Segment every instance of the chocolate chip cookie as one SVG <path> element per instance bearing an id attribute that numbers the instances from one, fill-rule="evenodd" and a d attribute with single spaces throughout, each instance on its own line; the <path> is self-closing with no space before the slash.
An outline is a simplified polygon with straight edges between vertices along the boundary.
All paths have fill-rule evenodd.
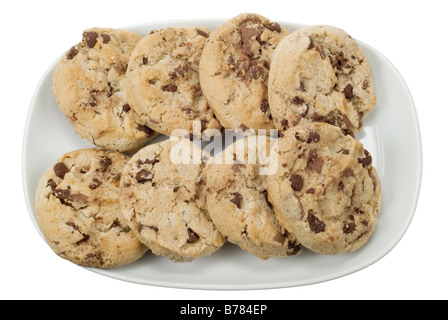
<path id="1" fill-rule="evenodd" d="M 219 230 L 227 237 L 228 241 L 237 245 L 246 251 L 262 259 L 267 259 L 273 257 L 283 257 L 301 254 L 301 245 L 294 236 L 283 228 L 275 217 L 272 205 L 268 200 L 267 181 L 267 176 L 262 174 L 261 168 L 263 161 L 259 161 L 259 157 L 269 152 L 270 147 L 256 142 L 256 137 L 249 137 L 239 141 L 243 148 L 238 150 L 235 144 L 228 147 L 215 159 L 215 163 L 210 164 L 207 168 L 207 190 L 206 197 L 208 210 L 213 221 Z M 250 151 L 255 153 L 254 161 L 249 161 Z M 224 163 L 224 158 L 233 159 L 233 163 Z M 257 155 L 262 148 L 266 149 L 261 154 Z"/>
<path id="2" fill-rule="evenodd" d="M 208 129 L 220 129 L 221 125 L 214 115 L 202 93 L 199 81 L 199 63 L 203 48 L 209 37 L 209 30 L 203 27 L 180 27 L 152 31 L 137 45 L 130 58 L 127 74 L 127 97 L 131 108 L 136 111 L 147 126 L 166 135 L 170 135 L 174 129 L 183 129 L 193 134 L 193 124 L 196 120 L 200 124 L 202 133 Z"/>
<path id="3" fill-rule="evenodd" d="M 364 53 L 355 40 L 343 30 L 330 26 L 310 26 L 298 30 L 283 39 L 273 54 L 269 82 L 269 104 L 276 128 L 280 130 L 285 130 L 300 123 L 313 122 L 325 122 L 340 127 L 345 134 L 355 135 L 362 127 L 364 118 L 369 111 L 373 110 L 376 100 L 373 81 L 369 62 Z"/>
<path id="4" fill-rule="evenodd" d="M 203 171 L 205 165 L 201 157 L 201 149 L 188 140 L 183 139 L 179 141 L 172 141 L 168 140 L 147 146 L 136 153 L 124 167 L 121 182 L 121 194 L 120 198 L 124 216 L 130 226 L 140 240 L 149 247 L 154 254 L 165 256 L 176 262 L 186 262 L 202 256 L 210 255 L 219 249 L 224 243 L 225 239 L 212 222 L 207 211 L 205 201 L 205 183 Z"/>
<path id="5" fill-rule="evenodd" d="M 124 81 L 130 54 L 141 38 L 138 34 L 120 29 L 92 28 L 83 32 L 82 41 L 65 53 L 58 64 L 53 79 L 53 92 L 60 109 L 74 128 L 75 132 L 95 145 L 110 150 L 123 152 L 136 150 L 158 135 L 143 123 L 135 112 L 131 110 L 127 101 L 125 92 Z"/>
<path id="6" fill-rule="evenodd" d="M 353 251 L 364 245 L 372 234 L 376 225 L 381 199 L 381 184 L 376 171 L 372 164 L 372 157 L 362 144 L 348 135 L 344 135 L 338 127 L 323 123 L 311 123 L 300 125 L 285 131 L 283 137 L 279 139 L 279 169 L 277 173 L 268 177 L 268 196 L 275 209 L 276 216 L 282 225 L 297 238 L 304 247 L 316 252 L 326 254 L 340 254 Z"/>
<path id="7" fill-rule="evenodd" d="M 289 33 L 276 22 L 271 22 L 265 17 L 255 14 L 240 14 L 220 26 L 211 33 L 209 40 L 205 47 L 201 58 L 199 71 L 202 90 L 215 114 L 223 126 L 228 129 L 270 129 L 274 128 L 269 107 L 267 90 L 271 58 L 273 52 L 282 38 Z"/>
<path id="8" fill-rule="evenodd" d="M 101 268 L 111 268 L 121 266 L 136 261 L 147 251 L 147 247 L 140 242 L 122 218 L 119 197 L 121 170 L 128 158 L 117 152 L 111 152 L 96 148 L 73 151 L 65 154 L 58 159 L 55 164 L 44 173 L 38 184 L 35 196 L 35 213 L 38 224 L 46 240 L 53 251 L 61 257 L 81 266 Z"/>

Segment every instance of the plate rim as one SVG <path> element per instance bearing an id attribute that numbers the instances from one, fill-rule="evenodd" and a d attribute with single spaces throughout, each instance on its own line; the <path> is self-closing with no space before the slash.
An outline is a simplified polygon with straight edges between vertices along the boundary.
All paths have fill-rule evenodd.
<path id="1" fill-rule="evenodd" d="M 401 83 L 410 102 L 407 106 L 413 121 L 412 126 L 418 139 L 415 143 L 417 155 L 416 166 L 418 170 L 415 174 L 417 179 L 413 190 L 411 211 L 402 225 L 402 230 L 397 236 L 395 240 L 390 242 L 389 246 L 378 254 L 360 264 L 336 273 L 330 273 L 316 277 L 310 281 L 298 280 L 269 282 L 260 284 L 248 283 L 236 285 L 235 283 L 226 284 L 204 283 L 171 283 L 161 280 L 136 280 L 135 278 L 118 274 L 113 274 L 113 269 L 100 269 L 78 266 L 89 271 L 111 278 L 132 283 L 169 288 L 209 290 L 256 290 L 297 287 L 319 283 L 337 279 L 357 272 L 377 262 L 390 253 L 401 240 L 406 233 L 415 215 L 419 201 L 423 175 L 423 151 L 421 131 L 417 109 L 411 92 L 403 76 L 387 57 L 370 45 L 356 38 L 357 43 L 368 49 L 380 58 L 394 72 Z M 27 179 L 28 173 L 26 168 L 27 150 L 32 115 L 36 110 L 36 101 L 43 83 L 48 78 L 60 59 L 61 55 L 50 64 L 37 83 L 28 108 L 23 132 L 21 165 L 22 183 L 23 194 L 28 213 L 38 233 L 45 243 L 45 239 L 35 219 L 34 207 L 30 203 L 33 198 L 29 193 L 27 187 L 29 183 Z M 147 28 L 151 25 L 193 25 L 210 24 L 219 25 L 229 19 L 223 18 L 205 18 L 193 19 L 164 20 L 140 23 L 126 26 L 120 29 L 130 29 Z M 298 29 L 307 25 L 301 23 L 286 21 L 277 21 L 282 25 L 295 25 Z"/>

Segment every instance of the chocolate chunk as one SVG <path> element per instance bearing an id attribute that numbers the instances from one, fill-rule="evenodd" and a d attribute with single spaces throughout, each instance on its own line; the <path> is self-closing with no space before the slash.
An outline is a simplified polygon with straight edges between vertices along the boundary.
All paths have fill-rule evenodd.
<path id="1" fill-rule="evenodd" d="M 365 158 L 358 158 L 358 162 L 360 163 L 365 167 L 369 166 L 372 162 L 372 158 L 370 154 L 367 150 L 364 149 Z"/>
<path id="2" fill-rule="evenodd" d="M 200 29 L 196 29 L 198 35 L 202 36 L 206 38 L 210 37 L 208 36 L 210 35 L 206 32 Z"/>
<path id="3" fill-rule="evenodd" d="M 118 62 L 113 63 L 113 67 L 117 73 L 122 74 L 124 74 L 126 72 L 127 68 L 127 63 L 122 61 L 118 61 Z"/>
<path id="4" fill-rule="evenodd" d="M 93 48 L 95 45 L 97 41 L 98 33 L 94 31 L 89 31 L 91 32 L 84 32 L 83 35 L 83 39 L 84 39 L 86 43 L 89 48 Z"/>
<path id="5" fill-rule="evenodd" d="M 267 99 L 263 99 L 261 103 L 261 104 L 260 108 L 262 112 L 267 114 L 268 113 L 270 112 L 270 107 Z"/>
<path id="6" fill-rule="evenodd" d="M 352 169 L 350 168 L 346 168 L 341 174 L 341 178 L 343 178 L 354 177 L 354 173 Z"/>
<path id="7" fill-rule="evenodd" d="M 303 185 L 303 180 L 301 176 L 296 174 L 292 174 L 294 175 L 291 175 L 290 180 L 292 189 L 296 191 L 300 191 L 302 189 Z"/>
<path id="8" fill-rule="evenodd" d="M 319 174 L 321 173 L 322 169 L 324 163 L 322 158 L 318 156 L 316 152 L 313 150 L 311 150 L 308 159 L 307 166 L 310 170 L 314 171 Z"/>
<path id="9" fill-rule="evenodd" d="M 181 66 L 183 65 L 180 65 L 174 69 L 174 73 L 179 75 L 180 77 L 184 77 L 186 71 L 188 70 L 188 66 L 187 65 Z"/>
<path id="10" fill-rule="evenodd" d="M 310 41 L 308 48 L 308 50 L 312 50 L 310 49 L 314 48 L 314 41 L 312 37 L 309 37 L 309 41 Z"/>
<path id="11" fill-rule="evenodd" d="M 239 29 L 241 33 L 242 45 L 243 50 L 246 55 L 250 56 L 254 55 L 252 53 L 252 38 L 255 37 L 255 38 L 259 36 L 259 30 L 256 28 L 249 27 L 245 24 L 242 24 Z"/>
<path id="12" fill-rule="evenodd" d="M 362 85 L 362 89 L 364 90 L 367 90 L 370 84 L 368 80 L 367 79 L 365 80 L 364 81 Z"/>
<path id="13" fill-rule="evenodd" d="M 97 105 L 97 101 L 96 97 L 92 94 L 89 99 L 88 102 L 89 106 L 93 107 Z"/>
<path id="14" fill-rule="evenodd" d="M 155 158 L 151 159 L 147 159 L 144 161 L 143 161 L 139 159 L 137 162 L 137 167 L 139 168 L 144 164 L 154 164 L 159 162 L 159 160 Z"/>
<path id="15" fill-rule="evenodd" d="M 268 30 L 279 33 L 281 32 L 281 27 L 278 23 L 274 22 L 273 22 L 267 26 L 266 27 Z"/>
<path id="16" fill-rule="evenodd" d="M 148 82 L 149 84 L 153 85 L 158 81 L 155 79 L 149 79 Z"/>
<path id="17" fill-rule="evenodd" d="M 144 169 L 143 169 L 137 173 L 136 176 L 137 181 L 140 183 L 152 180 L 152 174 L 148 171 Z"/>
<path id="18" fill-rule="evenodd" d="M 367 227 L 368 225 L 368 221 L 366 220 L 362 220 L 361 223 L 365 226 Z"/>
<path id="19" fill-rule="evenodd" d="M 236 205 L 238 209 L 241 209 L 241 205 L 243 198 L 242 200 L 242 195 L 239 193 L 237 192 L 232 194 L 233 196 L 233 197 L 230 201 Z"/>
<path id="20" fill-rule="evenodd" d="M 308 143 L 312 143 L 312 142 L 316 143 L 320 141 L 320 137 L 319 133 L 314 131 L 310 131 L 309 134 L 308 138 L 306 142 Z"/>
<path id="21" fill-rule="evenodd" d="M 93 178 L 92 182 L 89 184 L 89 188 L 92 189 L 92 190 L 97 188 L 101 183 L 101 181 L 96 178 Z"/>
<path id="22" fill-rule="evenodd" d="M 304 100 L 299 97 L 294 97 L 292 100 L 293 103 L 297 105 L 302 105 L 304 102 Z"/>
<path id="23" fill-rule="evenodd" d="M 307 221 L 312 232 L 317 233 L 324 232 L 325 230 L 325 223 L 317 218 L 313 213 L 315 213 L 311 210 L 309 210 L 308 213 Z"/>
<path id="24" fill-rule="evenodd" d="M 68 52 L 67 54 L 67 58 L 68 60 L 72 60 L 78 53 L 78 51 L 76 47 L 77 46 L 73 46 Z"/>
<path id="25" fill-rule="evenodd" d="M 306 193 L 309 194 L 314 194 L 315 193 L 315 189 L 314 188 L 310 188 L 306 190 Z"/>
<path id="26" fill-rule="evenodd" d="M 130 106 L 128 106 L 130 105 L 126 103 L 127 104 L 125 104 L 122 106 L 122 110 L 123 112 L 127 112 L 131 110 Z"/>
<path id="27" fill-rule="evenodd" d="M 66 225 L 72 227 L 75 231 L 79 231 L 80 230 L 79 225 L 78 227 L 75 223 L 68 221 L 70 222 L 66 222 Z"/>
<path id="28" fill-rule="evenodd" d="M 199 237 L 192 229 L 188 228 L 187 231 L 188 236 L 187 241 L 187 243 L 194 243 L 198 241 L 199 239 Z"/>
<path id="29" fill-rule="evenodd" d="M 88 196 L 85 195 L 81 193 L 79 193 L 71 194 L 70 192 L 67 198 L 67 199 L 73 202 L 76 202 L 80 204 L 87 204 L 88 202 Z"/>
<path id="30" fill-rule="evenodd" d="M 347 99 L 350 99 L 354 97 L 353 90 L 353 85 L 351 84 L 347 84 L 345 88 L 344 89 L 344 94 Z"/>
<path id="31" fill-rule="evenodd" d="M 149 138 L 154 132 L 154 131 L 147 126 L 145 125 L 139 125 L 141 124 L 137 125 L 136 130 L 144 132 Z"/>
<path id="32" fill-rule="evenodd" d="M 262 67 L 258 65 L 259 64 L 255 61 L 251 62 L 248 72 L 249 77 L 252 79 L 256 80 L 263 76 L 264 72 Z"/>
<path id="33" fill-rule="evenodd" d="M 65 164 L 61 162 L 58 162 L 53 168 L 54 172 L 58 178 L 64 179 L 65 174 L 69 172 L 69 170 Z"/>
<path id="34" fill-rule="evenodd" d="M 274 236 L 273 240 L 281 244 L 283 244 L 286 238 L 286 236 L 280 232 L 279 232 Z"/>
<path id="35" fill-rule="evenodd" d="M 111 38 L 109 34 L 103 33 L 102 32 L 101 36 L 104 44 L 108 44 L 110 42 Z"/>
<path id="36" fill-rule="evenodd" d="M 70 190 L 66 189 L 55 189 L 54 192 L 55 197 L 59 199 L 64 205 L 65 201 L 66 200 L 67 200 L 70 194 Z"/>
<path id="37" fill-rule="evenodd" d="M 178 186 L 177 186 L 173 188 L 173 192 L 177 192 L 178 191 L 180 187 Z"/>
<path id="38" fill-rule="evenodd" d="M 349 149 L 343 149 L 338 152 L 339 153 L 343 153 L 341 154 L 349 155 L 350 151 Z"/>
<path id="39" fill-rule="evenodd" d="M 288 244 L 288 249 L 292 249 L 293 250 L 286 255 L 290 256 L 297 255 L 301 250 L 302 249 L 302 245 L 300 244 L 301 243 L 297 244 L 294 242 L 290 241 Z"/>
<path id="40" fill-rule="evenodd" d="M 102 173 L 103 172 L 107 169 L 108 166 L 112 164 L 112 160 L 111 159 L 106 157 L 102 157 L 99 162 L 101 169 Z"/>
<path id="41" fill-rule="evenodd" d="M 177 86 L 173 83 L 168 85 L 167 85 L 162 88 L 163 91 L 168 92 L 177 92 Z"/>
<path id="42" fill-rule="evenodd" d="M 288 120 L 284 119 L 282 119 L 281 122 L 282 127 L 285 129 L 287 129 L 289 127 L 288 124 Z"/>
<path id="43" fill-rule="evenodd" d="M 47 182 L 47 186 L 50 186 L 53 191 L 55 189 L 57 185 L 55 181 L 53 179 L 49 179 Z"/>
<path id="44" fill-rule="evenodd" d="M 352 222 L 348 223 L 345 223 L 342 227 L 343 233 L 346 234 L 350 234 L 354 232 L 356 228 L 356 224 Z"/>
<path id="45" fill-rule="evenodd" d="M 323 59 L 327 58 L 326 57 L 325 51 L 322 45 L 318 45 L 316 48 L 320 54 L 321 58 Z"/>
<path id="46" fill-rule="evenodd" d="M 143 57 L 142 59 L 142 63 L 143 65 L 147 65 L 148 63 L 149 62 L 147 57 Z"/>
<path id="47" fill-rule="evenodd" d="M 262 22 L 260 18 L 255 15 L 251 14 L 249 15 L 247 15 L 241 22 L 241 24 L 244 24 L 249 22 L 255 24 L 261 24 Z"/>

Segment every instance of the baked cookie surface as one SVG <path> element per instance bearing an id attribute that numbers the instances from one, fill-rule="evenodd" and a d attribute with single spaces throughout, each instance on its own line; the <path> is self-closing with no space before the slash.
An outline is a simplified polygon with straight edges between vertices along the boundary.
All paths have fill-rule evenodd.
<path id="1" fill-rule="evenodd" d="M 193 122 L 198 121 L 201 125 L 202 132 L 208 129 L 220 129 L 221 125 L 214 115 L 202 93 L 199 81 L 199 63 L 203 48 L 209 37 L 209 30 L 203 27 L 180 27 L 151 31 L 136 47 L 131 56 L 127 74 L 127 95 L 131 108 L 137 112 L 147 126 L 157 131 L 169 136 L 174 129 L 184 129 L 191 133 L 193 132 Z"/>
<path id="2" fill-rule="evenodd" d="M 67 153 L 60 157 L 53 167 L 49 168 L 39 181 L 35 197 L 35 213 L 38 224 L 47 242 L 53 251 L 61 257 L 79 265 L 88 267 L 105 268 L 117 267 L 136 261 L 148 250 L 135 236 L 121 215 L 121 210 L 119 200 L 119 186 L 121 175 L 121 169 L 129 159 L 118 152 L 111 152 L 96 148 L 79 150 Z"/>
<path id="3" fill-rule="evenodd" d="M 340 254 L 356 250 L 365 244 L 372 234 L 376 225 L 381 199 L 381 185 L 376 171 L 372 164 L 372 157 L 356 139 L 342 133 L 339 128 L 325 123 L 311 123 L 294 127 L 285 132 L 283 137 L 279 139 L 279 169 L 276 174 L 268 176 L 268 191 L 269 199 L 274 206 L 276 216 L 282 225 L 297 238 L 304 247 L 316 252 L 326 254 Z"/>
<path id="4" fill-rule="evenodd" d="M 269 82 L 269 102 L 275 125 L 278 130 L 285 130 L 300 123 L 309 122 L 325 122 L 340 127 L 344 133 L 354 136 L 362 127 L 364 118 L 368 112 L 374 109 L 376 99 L 370 65 L 364 53 L 355 40 L 343 30 L 330 26 L 310 26 L 298 30 L 283 39 L 273 54 Z"/>
<path id="5" fill-rule="evenodd" d="M 130 54 L 141 38 L 138 34 L 120 29 L 100 28 L 93 28 L 84 31 L 82 41 L 70 49 L 61 59 L 57 66 L 53 79 L 53 92 L 60 109 L 74 128 L 75 132 L 95 145 L 110 150 L 123 152 L 136 150 L 158 135 L 143 123 L 134 111 L 130 109 L 125 93 L 124 80 Z"/>
<path id="6" fill-rule="evenodd" d="M 140 240 L 149 247 L 154 254 L 165 256 L 176 262 L 186 262 L 202 256 L 210 255 L 219 249 L 224 243 L 225 239 L 212 222 L 206 209 L 205 198 L 205 182 L 203 171 L 205 164 L 201 161 L 201 149 L 188 140 L 183 139 L 178 142 L 168 140 L 147 146 L 135 154 L 123 169 L 121 184 L 121 202 L 124 216 Z M 175 158 L 179 150 L 192 150 L 190 154 L 184 153 L 185 163 L 172 162 L 171 155 Z M 188 163 L 197 156 L 195 164 Z"/>
<path id="7" fill-rule="evenodd" d="M 294 236 L 283 228 L 275 217 L 272 205 L 268 200 L 267 183 L 267 176 L 263 174 L 261 167 L 264 161 L 259 161 L 259 156 L 255 155 L 255 161 L 249 161 L 249 153 L 254 151 L 256 155 L 259 149 L 269 147 L 258 143 L 249 137 L 238 142 L 244 144 L 239 150 L 235 144 L 228 147 L 215 159 L 215 163 L 210 164 L 206 170 L 207 191 L 206 196 L 208 210 L 213 222 L 222 233 L 226 236 L 228 241 L 234 243 L 244 250 L 262 259 L 267 259 L 273 257 L 283 257 L 301 254 L 301 246 Z M 234 160 L 232 164 L 224 161 L 226 157 Z M 262 151 L 261 155 L 267 155 L 266 151 Z"/>
<path id="8" fill-rule="evenodd" d="M 270 114 L 267 89 L 271 56 L 280 40 L 289 33 L 277 23 L 271 22 L 261 15 L 245 13 L 237 16 L 227 21 L 212 32 L 203 52 L 200 63 L 200 81 L 203 92 L 216 116 L 223 126 L 228 129 L 248 128 L 253 129 L 269 129 L 274 128 Z"/>

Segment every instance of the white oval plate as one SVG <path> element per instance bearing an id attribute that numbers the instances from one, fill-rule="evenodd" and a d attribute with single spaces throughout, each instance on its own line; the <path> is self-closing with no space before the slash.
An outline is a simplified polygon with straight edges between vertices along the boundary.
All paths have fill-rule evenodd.
<path id="1" fill-rule="evenodd" d="M 92 271 L 109 277 L 136 283 L 167 287 L 228 290 L 278 288 L 305 285 L 333 279 L 350 274 L 368 266 L 382 258 L 399 242 L 411 222 L 418 200 L 422 170 L 421 140 L 418 121 L 413 100 L 405 82 L 393 65 L 380 53 L 366 44 L 359 42 L 371 64 L 377 98 L 375 110 L 366 116 L 364 129 L 356 136 L 371 153 L 381 181 L 383 190 L 382 205 L 376 230 L 367 244 L 355 252 L 337 256 L 316 254 L 306 250 L 299 256 L 284 258 L 272 258 L 266 261 L 260 260 L 227 242 L 222 249 L 210 256 L 197 259 L 190 263 L 174 263 L 166 258 L 148 254 L 136 262 L 123 267 L 107 270 L 87 268 Z M 58 59 L 49 68 L 38 85 L 29 109 L 23 143 L 22 168 L 25 198 L 31 219 L 42 237 L 34 215 L 34 196 L 37 183 L 41 176 L 63 153 L 93 146 L 75 134 L 70 124 L 60 111 L 52 93 L 52 78 Z M 193 25 L 208 27 L 212 31 L 225 20 L 184 20 L 149 23 L 125 28 L 145 36 L 152 29 Z M 300 24 L 283 22 L 283 26 L 291 32 L 305 26 Z"/>

